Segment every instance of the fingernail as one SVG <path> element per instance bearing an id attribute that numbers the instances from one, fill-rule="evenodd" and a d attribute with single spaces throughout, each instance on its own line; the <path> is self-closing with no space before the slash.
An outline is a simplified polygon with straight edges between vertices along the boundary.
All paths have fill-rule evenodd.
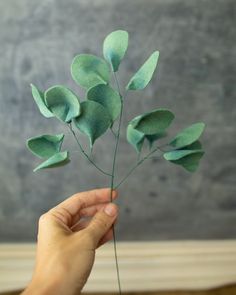
<path id="1" fill-rule="evenodd" d="M 117 210 L 115 205 L 110 203 L 111 204 L 109 204 L 104 208 L 104 212 L 108 215 L 111 216 L 111 217 L 116 215 Z"/>

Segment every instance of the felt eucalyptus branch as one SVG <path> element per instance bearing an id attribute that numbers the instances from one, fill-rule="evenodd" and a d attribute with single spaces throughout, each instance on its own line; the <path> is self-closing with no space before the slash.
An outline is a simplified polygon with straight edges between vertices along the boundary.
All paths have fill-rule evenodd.
<path id="1" fill-rule="evenodd" d="M 204 153 L 199 139 L 205 127 L 204 123 L 196 123 L 179 132 L 175 137 L 163 145 L 157 145 L 158 140 L 166 136 L 167 129 L 171 124 L 175 115 L 169 110 L 163 108 L 155 109 L 135 117 L 128 124 L 126 133 L 127 141 L 138 154 L 138 160 L 121 180 L 115 183 L 116 162 L 124 104 L 129 91 L 135 91 L 144 89 L 150 81 L 156 68 L 159 56 L 159 52 L 155 50 L 129 81 L 124 92 L 121 93 L 117 75 L 120 64 L 128 48 L 128 33 L 122 30 L 118 30 L 109 34 L 105 39 L 103 45 L 103 51 L 104 59 L 91 54 L 79 54 L 72 60 L 71 73 L 73 80 L 86 91 L 86 97 L 83 101 L 79 96 L 66 87 L 60 85 L 54 86 L 43 92 L 31 84 L 33 97 L 42 115 L 47 118 L 54 117 L 66 125 L 74 138 L 83 156 L 100 172 L 110 178 L 110 185 L 111 191 L 121 185 L 134 170 L 146 160 L 158 156 L 170 162 L 181 166 L 190 172 L 195 172 Z M 61 151 L 61 146 L 64 139 L 64 134 L 51 135 L 46 134 L 31 138 L 27 142 L 27 146 L 32 153 L 44 161 L 36 167 L 34 171 L 66 165 L 70 162 L 69 151 Z M 111 171 L 106 171 L 96 164 L 91 155 L 95 141 L 110 129 L 114 135 L 114 147 Z M 77 131 L 85 134 L 88 138 L 91 151 L 86 151 L 80 141 L 80 137 Z M 113 226 L 114 244 L 119 290 L 121 294 L 118 264 L 117 257 L 115 232 Z M 149 146 L 149 151 L 142 157 L 142 153 L 146 141 Z M 110 81 L 111 73 L 114 77 L 115 90 Z M 116 130 L 113 129 L 117 120 Z"/>

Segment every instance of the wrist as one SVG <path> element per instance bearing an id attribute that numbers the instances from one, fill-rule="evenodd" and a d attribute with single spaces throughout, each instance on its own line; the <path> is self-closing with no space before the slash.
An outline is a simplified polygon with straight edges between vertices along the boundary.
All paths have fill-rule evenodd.
<path id="1" fill-rule="evenodd" d="M 30 283 L 22 295 L 28 295 L 32 294 L 37 295 L 64 295 L 65 293 L 64 294 L 61 287 L 61 280 L 58 278 L 54 277 L 51 279 L 41 279 L 38 277 L 33 277 L 32 281 Z"/>

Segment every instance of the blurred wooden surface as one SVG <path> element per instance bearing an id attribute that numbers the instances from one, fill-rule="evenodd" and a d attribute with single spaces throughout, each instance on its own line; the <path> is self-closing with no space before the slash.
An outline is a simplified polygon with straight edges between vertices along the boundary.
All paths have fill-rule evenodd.
<path id="1" fill-rule="evenodd" d="M 219 288 L 206 291 L 177 291 L 157 292 L 150 292 L 144 293 L 146 292 L 137 293 L 131 292 L 133 293 L 123 293 L 123 295 L 236 295 L 236 286 L 227 286 L 225 287 Z M 117 293 L 84 293 L 82 294 L 91 295 L 117 295 Z M 4 293 L 0 293 L 0 295 L 19 295 L 20 293 L 20 291 L 16 292 Z"/>
<path id="2" fill-rule="evenodd" d="M 145 292 L 182 290 L 204 290 L 223 286 L 236 283 L 236 240 L 225 240 L 223 241 L 190 241 L 148 242 L 118 242 L 118 255 L 122 288 L 123 292 Z M 26 286 L 31 277 L 34 264 L 35 248 L 35 244 L 0 244 L 0 292 L 4 292 L 22 289 Z M 99 292 L 104 293 L 117 291 L 117 282 L 114 257 L 113 245 L 110 243 L 97 250 L 95 265 L 93 269 L 84 291 L 88 292 Z M 174 294 L 170 292 L 165 294 Z"/>

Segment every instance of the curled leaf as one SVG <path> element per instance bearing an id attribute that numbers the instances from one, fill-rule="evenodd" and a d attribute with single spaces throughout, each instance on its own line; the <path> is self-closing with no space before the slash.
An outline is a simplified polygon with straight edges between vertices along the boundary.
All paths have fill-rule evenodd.
<path id="1" fill-rule="evenodd" d="M 70 162 L 69 158 L 69 154 L 68 151 L 63 151 L 65 152 L 60 152 L 55 154 L 51 157 L 36 167 L 33 171 L 35 172 L 41 169 L 51 168 L 55 168 L 58 167 L 63 166 Z"/>
<path id="2" fill-rule="evenodd" d="M 177 150 L 173 151 L 167 152 L 164 154 L 164 158 L 172 163 L 180 165 L 186 169 L 187 171 L 192 172 L 196 171 L 197 168 L 199 164 L 200 160 L 204 154 L 204 151 L 202 150 Z"/>
<path id="3" fill-rule="evenodd" d="M 157 109 L 152 111 L 136 117 L 130 122 L 134 128 L 143 133 L 146 135 L 153 135 L 159 133 L 163 133 L 169 126 L 174 118 L 174 114 L 170 111 L 166 109 Z"/>
<path id="4" fill-rule="evenodd" d="M 127 128 L 127 139 L 129 143 L 133 146 L 138 153 L 141 151 L 145 137 L 145 134 L 133 128 L 132 124 L 129 124 Z"/>
<path id="5" fill-rule="evenodd" d="M 113 123 L 119 115 L 121 110 L 121 99 L 119 93 L 111 88 L 110 86 L 103 84 L 99 84 L 94 87 L 89 89 L 87 93 L 87 98 L 90 100 L 95 101 L 99 103 L 105 107 L 110 116 L 112 120 Z"/>
<path id="6" fill-rule="evenodd" d="M 130 80 L 126 87 L 127 90 L 140 90 L 145 88 L 150 81 L 153 75 L 156 68 L 159 56 L 159 51 L 155 51 L 147 60 L 135 74 Z"/>
<path id="7" fill-rule="evenodd" d="M 118 71 L 118 70 L 120 63 L 124 56 L 128 47 L 128 34 L 126 31 L 122 30 L 117 30 L 115 31 L 110 33 L 105 39 L 103 45 L 103 53 L 104 57 L 111 65 L 114 72 Z"/>
<path id="8" fill-rule="evenodd" d="M 75 57 L 72 62 L 71 69 L 71 74 L 74 81 L 82 87 L 89 89 L 89 88 L 93 87 L 98 84 L 106 84 L 109 82 L 110 74 L 110 70 L 108 64 L 102 59 L 94 55 L 88 54 L 82 54 L 75 56 Z"/>
<path id="9" fill-rule="evenodd" d="M 196 123 L 186 128 L 176 135 L 176 136 L 170 143 L 170 145 L 176 148 L 180 148 L 191 144 L 197 140 L 201 135 L 205 127 L 205 124 L 200 122 L 201 123 Z"/>
<path id="10" fill-rule="evenodd" d="M 100 104 L 94 101 L 90 100 L 81 103 L 81 115 L 78 117 L 74 119 L 74 123 L 76 126 L 80 131 L 88 136 L 90 140 L 90 147 L 91 149 L 96 139 L 106 132 L 106 130 L 110 127 L 111 123 L 111 119 L 106 109 Z"/>
<path id="11" fill-rule="evenodd" d="M 47 158 L 59 152 L 64 138 L 64 134 L 53 135 L 49 135 L 47 134 L 28 139 L 27 144 L 28 149 L 35 155 L 40 158 Z"/>
<path id="12" fill-rule="evenodd" d="M 44 100 L 44 96 L 43 92 L 38 89 L 32 83 L 31 85 L 32 95 L 34 99 L 34 100 L 38 107 L 41 114 L 47 118 L 53 117 L 54 116 L 51 111 L 50 111 L 46 105 Z"/>
<path id="13" fill-rule="evenodd" d="M 45 93 L 45 99 L 47 106 L 52 113 L 60 120 L 64 122 L 70 122 L 73 118 L 78 116 L 80 113 L 80 103 L 78 97 L 69 89 L 63 86 L 59 85 L 58 86 L 54 86 L 48 89 Z"/>

